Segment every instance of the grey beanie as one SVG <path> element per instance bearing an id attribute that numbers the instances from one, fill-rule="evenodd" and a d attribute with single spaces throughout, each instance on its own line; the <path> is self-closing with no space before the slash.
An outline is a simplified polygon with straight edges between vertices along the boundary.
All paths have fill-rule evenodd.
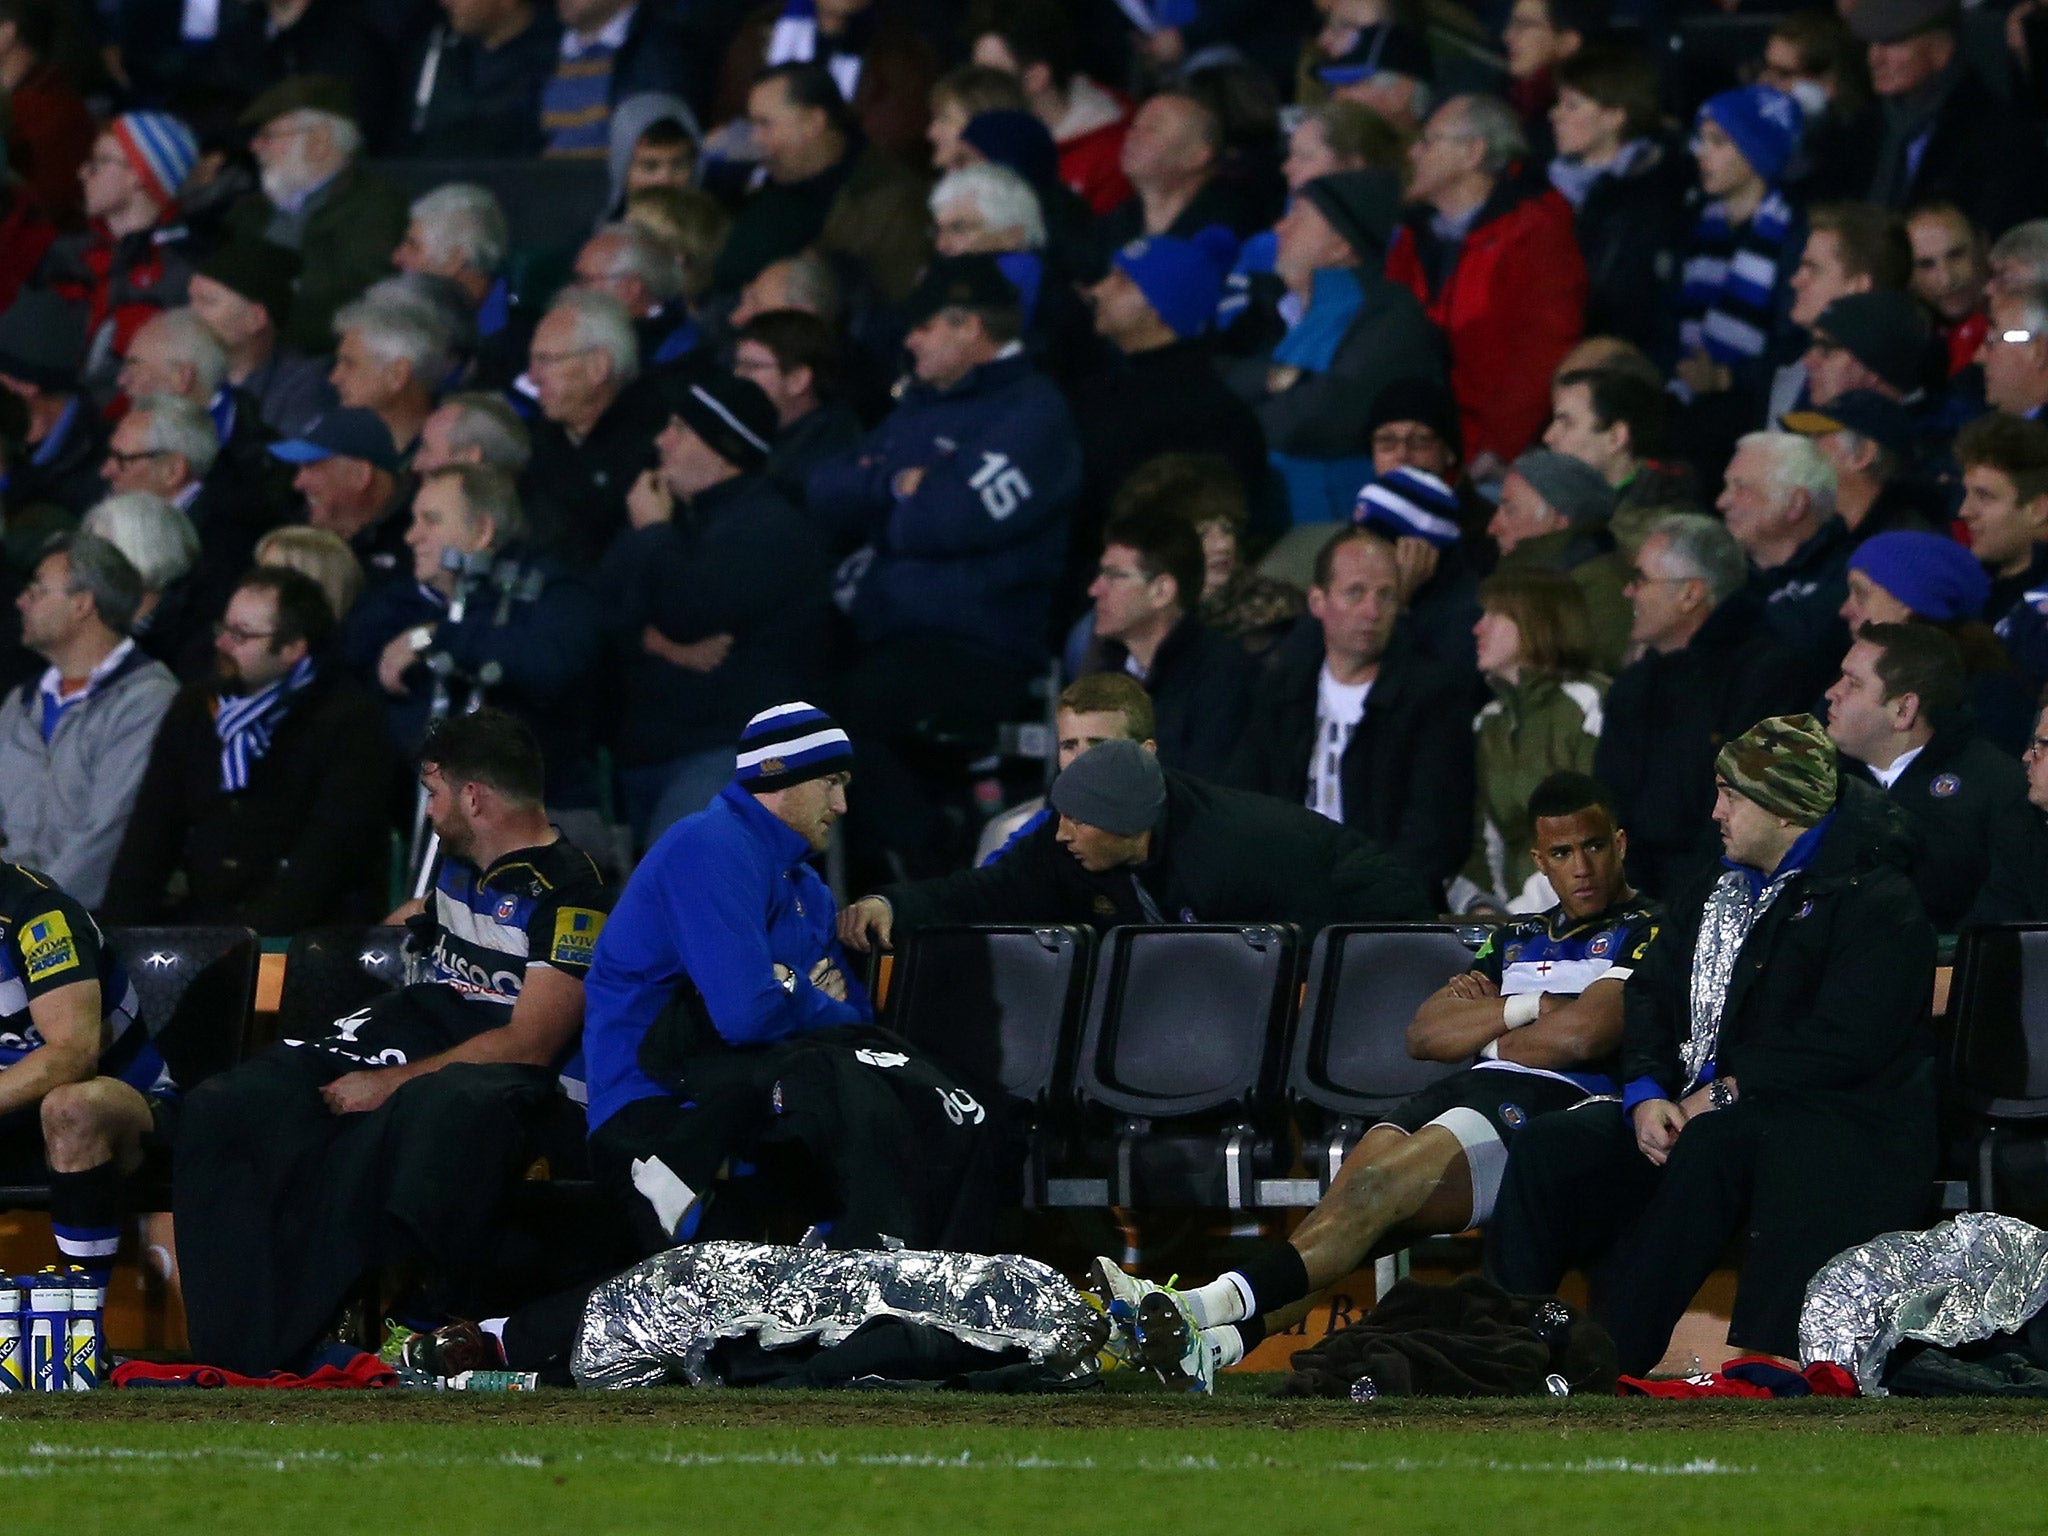
<path id="1" fill-rule="evenodd" d="M 1116 835 L 1130 837 L 1150 830 L 1157 822 L 1166 802 L 1163 775 L 1155 756 L 1133 741 L 1112 739 L 1087 750 L 1057 776 L 1048 795 L 1053 809 L 1060 815 Z"/>
<path id="2" fill-rule="evenodd" d="M 1511 473 L 1520 475 L 1553 510 L 1575 527 L 1605 522 L 1611 518 L 1618 498 L 1615 491 L 1598 471 L 1580 459 L 1541 448 L 1525 452 L 1512 464 Z"/>

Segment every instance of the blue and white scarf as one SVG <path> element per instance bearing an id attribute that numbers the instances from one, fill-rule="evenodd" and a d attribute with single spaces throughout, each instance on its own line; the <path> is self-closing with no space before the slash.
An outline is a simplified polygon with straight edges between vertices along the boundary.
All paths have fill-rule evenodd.
<path id="1" fill-rule="evenodd" d="M 217 702 L 214 726 L 221 745 L 222 790 L 232 794 L 246 788 L 252 765 L 266 754 L 275 728 L 287 712 L 294 698 L 314 681 L 316 668 L 312 657 L 302 657 L 288 673 L 258 692 L 240 697 L 221 697 Z"/>
<path id="2" fill-rule="evenodd" d="M 1739 232 L 1731 226 L 1722 201 L 1710 203 L 1696 228 L 1682 272 L 1680 342 L 1685 353 L 1703 349 L 1716 363 L 1728 364 L 1764 356 L 1773 323 L 1775 294 L 1798 253 L 1787 248 L 1796 219 L 1795 211 L 1780 191 L 1772 190 Z"/>
<path id="3" fill-rule="evenodd" d="M 818 57 L 819 37 L 814 0 L 789 0 L 770 33 L 765 60 L 768 67 L 789 63 L 823 62 L 847 101 L 852 102 L 861 75 L 863 60 L 858 52 L 831 52 L 822 61 Z"/>

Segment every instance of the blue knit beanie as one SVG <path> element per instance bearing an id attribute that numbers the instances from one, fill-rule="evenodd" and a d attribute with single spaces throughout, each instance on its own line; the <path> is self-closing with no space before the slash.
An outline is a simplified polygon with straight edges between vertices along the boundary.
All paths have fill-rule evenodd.
<path id="1" fill-rule="evenodd" d="M 734 781 L 752 793 L 767 793 L 851 769 L 853 757 L 850 741 L 843 729 L 824 711 L 802 700 L 768 708 L 752 717 L 744 729 L 737 750 Z"/>
<path id="2" fill-rule="evenodd" d="M 1460 538 L 1458 498 L 1452 488 L 1436 476 L 1412 468 L 1399 467 L 1362 487 L 1351 519 L 1356 524 L 1379 528 L 1394 537 L 1420 537 L 1439 549 L 1448 548 Z"/>
<path id="3" fill-rule="evenodd" d="M 1758 176 L 1774 185 L 1780 180 L 1799 147 L 1805 119 L 1794 97 L 1768 86 L 1754 84 L 1724 92 L 1709 99 L 1700 109 L 1698 121 L 1713 120 L 1730 138 Z"/>
<path id="4" fill-rule="evenodd" d="M 1850 560 L 1849 571 L 1862 571 L 1871 581 L 1909 608 L 1915 617 L 1941 624 L 1977 618 L 1991 594 L 1988 574 L 1968 550 L 1947 537 L 1915 530 L 1884 533 L 1867 540 Z"/>
<path id="5" fill-rule="evenodd" d="M 1058 180 L 1057 146 L 1050 131 L 1036 114 L 1015 108 L 978 112 L 961 132 L 961 139 L 991 163 L 1013 170 L 1036 189 L 1046 188 Z"/>
<path id="6" fill-rule="evenodd" d="M 1114 258 L 1115 266 L 1134 282 L 1153 309 L 1176 336 L 1185 339 L 1201 334 L 1214 319 L 1226 274 L 1236 258 L 1237 242 L 1222 226 L 1209 226 L 1190 239 L 1160 236 L 1136 240 L 1125 245 Z"/>

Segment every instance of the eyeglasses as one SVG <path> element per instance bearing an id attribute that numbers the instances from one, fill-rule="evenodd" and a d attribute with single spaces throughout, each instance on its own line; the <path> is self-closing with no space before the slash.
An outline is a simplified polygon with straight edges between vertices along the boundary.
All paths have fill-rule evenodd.
<path id="1" fill-rule="evenodd" d="M 217 639 L 226 638 L 240 644 L 273 639 L 277 631 L 254 631 L 222 621 L 216 621 L 212 626 L 213 635 Z"/>
<path id="2" fill-rule="evenodd" d="M 126 452 L 109 448 L 106 452 L 106 460 L 117 467 L 124 469 L 138 462 L 166 455 L 170 450 L 145 450 Z"/>

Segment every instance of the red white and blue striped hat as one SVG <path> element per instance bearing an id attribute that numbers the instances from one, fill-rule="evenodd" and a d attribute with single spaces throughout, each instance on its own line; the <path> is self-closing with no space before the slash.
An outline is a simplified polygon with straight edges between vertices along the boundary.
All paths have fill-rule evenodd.
<path id="1" fill-rule="evenodd" d="M 198 143 L 192 130 L 183 121 L 167 113 L 144 111 L 125 113 L 115 118 L 108 130 L 132 168 L 160 206 L 174 202 L 198 157 Z"/>
<path id="2" fill-rule="evenodd" d="M 828 713 L 807 702 L 795 701 L 768 708 L 753 717 L 744 728 L 738 747 L 734 780 L 752 793 L 764 793 L 849 770 L 854 759 L 849 738 Z"/>

